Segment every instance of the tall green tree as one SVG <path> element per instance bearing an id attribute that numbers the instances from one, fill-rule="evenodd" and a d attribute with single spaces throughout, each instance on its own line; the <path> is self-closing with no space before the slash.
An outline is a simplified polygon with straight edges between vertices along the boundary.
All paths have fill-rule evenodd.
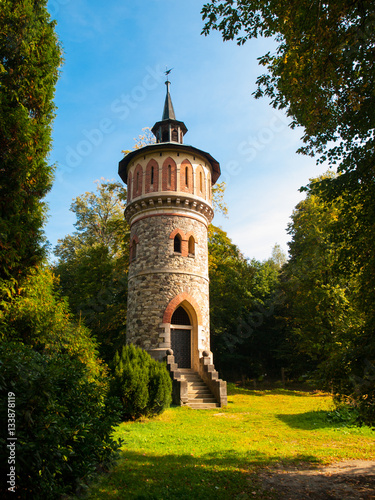
<path id="1" fill-rule="evenodd" d="M 42 199 L 51 187 L 53 168 L 48 164 L 47 157 L 51 147 L 51 125 L 54 115 L 53 97 L 61 59 L 61 50 L 54 30 L 55 22 L 51 21 L 47 8 L 47 0 L 2 0 L 0 11 L 0 213 L 0 278 L 18 280 L 28 269 L 37 265 L 44 259 L 44 237 L 42 229 L 46 213 L 46 208 Z"/>
<path id="2" fill-rule="evenodd" d="M 129 227 L 124 218 L 124 211 L 126 200 L 126 190 L 119 182 L 97 181 L 97 192 L 87 192 L 73 201 L 71 209 L 76 215 L 76 232 L 61 239 L 55 249 L 55 254 L 59 259 L 54 271 L 60 276 L 59 292 L 68 298 L 69 304 L 77 319 L 81 319 L 88 326 L 99 343 L 100 354 L 108 362 L 112 361 L 115 352 L 124 342 L 125 336 L 127 293 L 127 277 L 129 253 Z"/>
<path id="3" fill-rule="evenodd" d="M 333 204 L 326 202 L 319 193 L 316 185 L 320 180 L 314 180 L 310 185 L 307 198 L 299 203 L 293 213 L 288 231 L 292 238 L 290 244 L 290 259 L 284 270 L 284 274 L 288 279 L 287 290 L 288 290 L 292 321 L 294 330 L 299 339 L 300 349 L 319 362 L 324 362 L 344 344 L 346 350 L 348 345 L 344 338 L 354 330 L 358 331 L 362 322 L 356 303 L 358 282 L 354 273 L 346 272 L 339 266 L 338 258 L 340 251 L 339 243 L 335 242 L 335 231 L 343 209 L 342 203 L 338 200 Z"/>
<path id="4" fill-rule="evenodd" d="M 210 225 L 208 243 L 209 251 L 210 301 L 211 346 L 215 356 L 215 363 L 219 370 L 224 372 L 226 378 L 235 378 L 243 376 L 258 377 L 266 373 L 274 375 L 278 374 L 279 364 L 277 352 L 283 340 L 282 330 L 278 328 L 276 317 L 280 305 L 278 289 L 279 263 L 271 259 L 263 263 L 245 258 L 223 229 Z"/>
<path id="5" fill-rule="evenodd" d="M 373 339 L 368 334 L 368 317 L 371 313 L 364 308 L 361 294 L 362 276 L 352 258 L 350 250 L 343 245 L 343 240 L 336 235 L 346 226 L 346 204 L 344 198 L 338 198 L 333 202 L 328 202 L 322 194 L 319 185 L 325 178 L 312 181 L 309 186 L 306 199 L 298 204 L 292 216 L 289 233 L 292 237 L 290 245 L 290 260 L 283 269 L 284 289 L 289 316 L 287 320 L 296 348 L 313 362 L 310 366 L 316 369 L 315 375 L 322 388 L 333 390 L 338 401 L 348 398 L 359 410 L 361 419 L 370 423 L 375 421 L 374 403 L 375 389 L 374 378 L 370 372 L 374 371 L 375 356 Z M 348 261 L 342 266 L 341 256 L 344 251 L 348 254 Z"/>
<path id="6" fill-rule="evenodd" d="M 202 8 L 203 17 L 206 21 L 203 31 L 206 35 L 212 30 L 220 31 L 225 41 L 235 39 L 239 45 L 259 35 L 276 38 L 277 48 L 273 53 L 269 52 L 259 59 L 260 64 L 266 67 L 267 72 L 259 77 L 255 97 L 268 96 L 275 108 L 284 109 L 291 118 L 291 127 L 300 126 L 304 128 L 302 153 L 317 157 L 318 162 L 327 161 L 330 166 L 335 166 L 341 175 L 334 178 L 328 178 L 320 184 L 326 198 L 332 200 L 340 196 L 346 205 L 345 226 L 349 231 L 343 230 L 338 233 L 343 243 L 342 248 L 350 248 L 351 261 L 356 263 L 358 270 L 364 269 L 359 292 L 373 313 L 368 318 L 368 329 L 373 332 L 375 328 L 375 303 L 369 285 L 375 278 L 375 258 L 373 250 L 375 239 L 374 221 L 375 217 L 375 171 L 374 167 L 375 145 L 375 4 L 370 0 L 334 0 L 330 1 L 310 0 L 293 1 L 286 3 L 280 0 L 272 2 L 264 0 L 212 0 Z M 343 251 L 340 257 L 342 265 L 347 261 L 348 253 Z"/>
<path id="7" fill-rule="evenodd" d="M 258 36 L 274 37 L 278 45 L 273 53 L 269 52 L 259 59 L 261 65 L 267 67 L 267 73 L 259 77 L 256 97 L 269 96 L 273 106 L 285 110 L 292 119 L 292 127 L 299 125 L 305 129 L 303 139 L 306 145 L 302 151 L 308 154 L 320 156 L 323 162 L 327 157 L 332 165 L 340 161 L 339 172 L 354 173 L 356 179 L 369 180 L 373 174 L 373 160 L 375 113 L 374 63 L 375 39 L 375 6 L 371 0 L 352 1 L 348 0 L 305 0 L 288 2 L 261 0 L 212 0 L 202 8 L 203 19 L 207 20 L 202 33 L 208 34 L 212 30 L 219 30 L 225 40 L 237 39 L 238 45 Z"/>
<path id="8" fill-rule="evenodd" d="M 373 251 L 375 240 L 375 171 L 374 167 L 375 147 L 375 4 L 370 0 L 329 0 L 274 1 L 260 0 L 212 0 L 203 6 L 202 15 L 206 22 L 202 33 L 207 34 L 212 30 L 220 31 L 225 41 L 236 39 L 239 45 L 258 36 L 273 37 L 277 43 L 276 50 L 261 57 L 258 61 L 268 70 L 258 78 L 255 97 L 269 96 L 273 107 L 284 110 L 291 119 L 291 127 L 302 126 L 304 143 L 299 152 L 316 157 L 318 162 L 327 162 L 329 166 L 334 166 L 341 175 L 327 178 L 318 184 L 326 202 L 340 203 L 346 208 L 340 211 L 340 224 L 336 224 L 335 236 L 337 265 L 346 270 L 355 268 L 358 281 L 356 300 L 360 307 L 360 316 L 365 318 L 359 343 L 361 352 L 367 351 L 369 358 L 361 364 L 363 378 L 375 350 L 374 334 L 375 328 L 375 307 L 373 283 L 375 278 L 375 255 Z"/>

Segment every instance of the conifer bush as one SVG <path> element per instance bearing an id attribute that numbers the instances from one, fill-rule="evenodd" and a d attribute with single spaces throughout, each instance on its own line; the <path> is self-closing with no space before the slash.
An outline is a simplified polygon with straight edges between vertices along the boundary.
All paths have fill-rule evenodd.
<path id="1" fill-rule="evenodd" d="M 166 365 L 155 360 L 145 351 L 132 344 L 123 347 L 121 351 L 116 353 L 113 364 L 114 372 L 114 377 L 112 387 L 112 393 L 120 398 L 122 403 L 123 415 L 124 420 L 136 419 L 145 416 L 153 416 L 161 413 L 170 405 L 172 398 L 172 383 Z"/>

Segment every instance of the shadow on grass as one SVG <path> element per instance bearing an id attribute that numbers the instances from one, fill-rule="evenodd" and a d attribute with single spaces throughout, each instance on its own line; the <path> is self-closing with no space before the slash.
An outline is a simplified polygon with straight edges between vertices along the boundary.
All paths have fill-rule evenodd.
<path id="1" fill-rule="evenodd" d="M 263 491 L 259 474 L 259 467 L 270 465 L 281 461 L 280 457 L 270 457 L 254 450 L 249 451 L 244 455 L 240 456 L 236 453 L 229 450 L 220 454 L 208 454 L 198 457 L 191 455 L 163 455 L 141 454 L 124 450 L 116 467 L 98 483 L 90 488 L 89 499 L 109 499 L 166 500 L 170 499 L 189 500 L 194 499 L 236 500 L 253 498 L 266 500 L 276 498 L 272 494 Z M 297 462 L 318 462 L 315 456 L 300 456 L 294 460 L 287 461 L 283 460 L 283 465 L 293 464 Z"/>
<path id="2" fill-rule="evenodd" d="M 305 397 L 309 395 L 314 394 L 315 391 L 311 390 L 298 390 L 283 388 L 278 388 L 264 389 L 260 388 L 254 389 L 238 386 L 232 383 L 227 385 L 228 395 L 248 395 L 255 396 L 276 395 L 280 395 L 300 397 Z M 321 392 L 319 395 L 321 396 Z"/>
<path id="3" fill-rule="evenodd" d="M 321 410 L 316 410 L 303 413 L 293 414 L 283 414 L 277 415 L 277 418 L 288 425 L 289 427 L 297 429 L 310 430 L 320 429 L 325 428 L 336 428 L 340 426 L 339 424 L 331 421 L 327 416 L 332 412 Z"/>

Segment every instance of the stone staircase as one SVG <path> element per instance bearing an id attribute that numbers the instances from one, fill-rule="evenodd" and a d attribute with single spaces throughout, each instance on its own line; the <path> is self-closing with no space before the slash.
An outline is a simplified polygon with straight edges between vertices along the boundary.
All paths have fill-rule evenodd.
<path id="1" fill-rule="evenodd" d="M 183 381 L 187 381 L 188 387 L 188 401 L 184 404 L 194 409 L 205 409 L 216 408 L 220 406 L 205 383 L 199 375 L 198 373 L 191 369 L 181 369 L 180 367 L 179 372 L 181 377 L 180 380 Z"/>

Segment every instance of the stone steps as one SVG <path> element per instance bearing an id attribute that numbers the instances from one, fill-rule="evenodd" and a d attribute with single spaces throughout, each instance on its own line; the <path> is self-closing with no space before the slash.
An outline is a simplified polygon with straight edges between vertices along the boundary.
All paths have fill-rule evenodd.
<path id="1" fill-rule="evenodd" d="M 207 386 L 201 378 L 198 373 L 190 369 L 180 369 L 179 371 L 181 375 L 181 380 L 186 380 L 188 383 L 188 401 L 186 405 L 194 409 L 206 409 L 215 408 L 219 407 L 219 405 Z"/>

